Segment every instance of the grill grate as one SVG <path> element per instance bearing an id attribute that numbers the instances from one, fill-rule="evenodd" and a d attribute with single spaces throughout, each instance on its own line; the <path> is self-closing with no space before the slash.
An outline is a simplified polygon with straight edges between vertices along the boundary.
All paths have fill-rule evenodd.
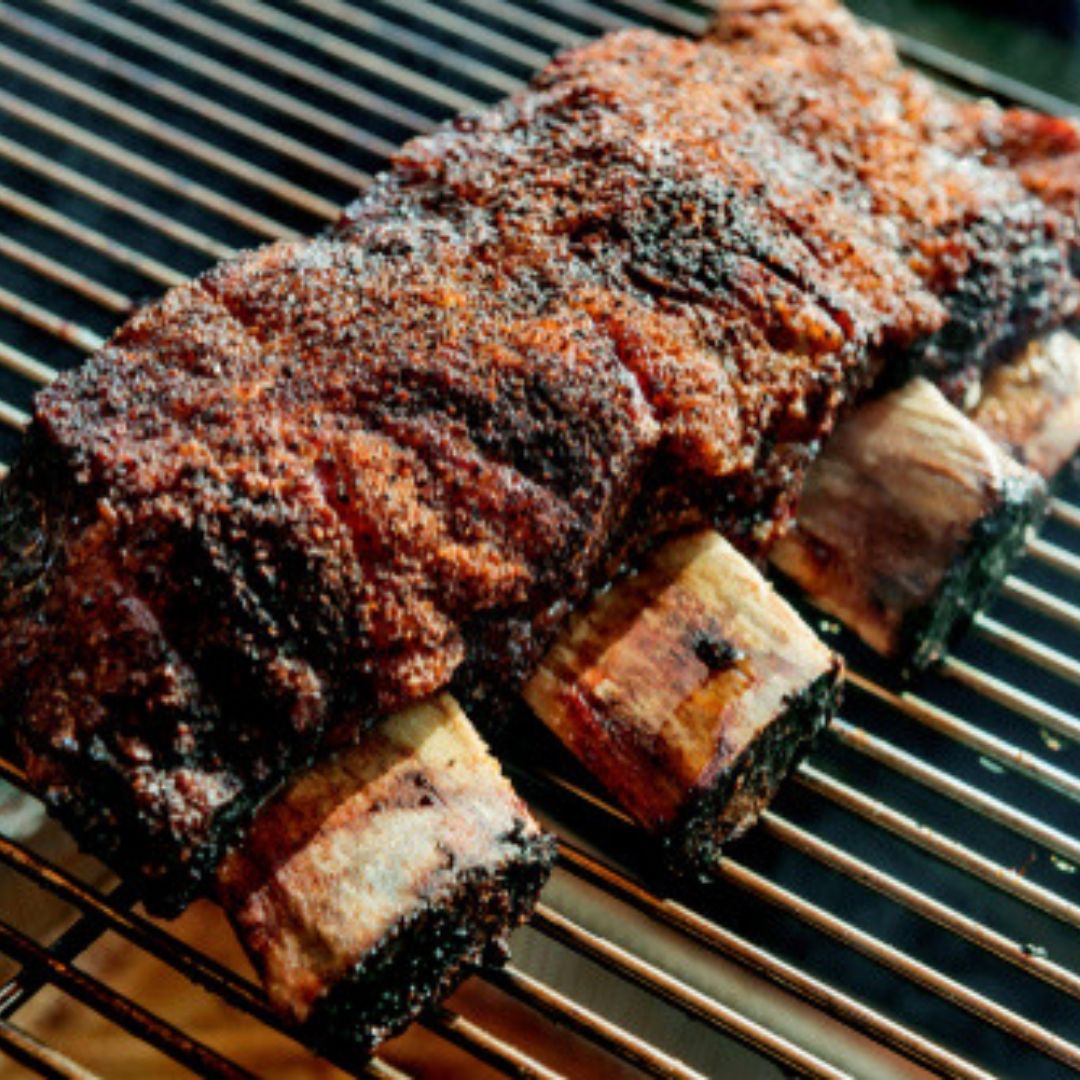
<path id="1" fill-rule="evenodd" d="M 749 837 L 732 848 L 717 885 L 664 896 L 625 819 L 552 744 L 547 772 L 515 764 L 541 755 L 507 747 L 514 778 L 560 837 L 560 865 L 531 929 L 520 934 L 520 965 L 482 978 L 554 1023 L 538 1044 L 518 1044 L 485 1018 L 440 1008 L 423 1025 L 500 1073 L 552 1077 L 545 1051 L 567 1028 L 644 1073 L 679 1078 L 716 1070 L 733 1039 L 786 1070 L 827 1077 L 872 1070 L 897 1075 L 907 1061 L 939 1074 L 1052 1076 L 1080 1068 L 1080 838 L 1075 831 L 1080 780 L 1080 482 L 1064 482 L 1046 527 L 1008 582 L 1001 600 L 937 676 L 908 689 L 848 638 L 838 639 L 853 667 L 847 710 Z M 0 462 L 13 459 L 34 390 L 83 358 L 132 305 L 246 244 L 319 229 L 378 170 L 393 146 L 457 110 L 494 100 L 514 88 L 555 49 L 615 26 L 638 23 L 695 33 L 705 25 L 704 6 L 653 1 L 374 0 L 361 4 L 322 0 L 16 0 L 0 8 Z M 201 1075 L 243 1076 L 240 1067 L 86 973 L 76 962 L 103 933 L 115 933 L 269 1028 L 285 1030 L 255 985 L 135 912 L 126 887 L 104 892 L 52 861 L 32 842 L 0 837 L 0 862 L 65 902 L 75 920 L 50 946 L 0 921 L 0 950 L 21 967 L 0 989 L 0 1049 L 45 1076 L 85 1076 L 80 1066 L 18 1026 L 18 1012 L 45 986 L 59 988 Z M 1063 112 L 1076 109 L 914 41 L 900 41 L 907 57 L 957 87 Z M 659 1001 L 647 1016 L 607 1006 L 601 969 Z M 596 978 L 560 989 L 560 971 L 576 953 Z M 401 1077 L 389 1051 L 363 1068 L 376 1077 Z M 662 1030 L 679 1013 L 696 1020 L 689 1042 Z M 19 768 L 0 758 L 0 779 L 23 787 Z"/>

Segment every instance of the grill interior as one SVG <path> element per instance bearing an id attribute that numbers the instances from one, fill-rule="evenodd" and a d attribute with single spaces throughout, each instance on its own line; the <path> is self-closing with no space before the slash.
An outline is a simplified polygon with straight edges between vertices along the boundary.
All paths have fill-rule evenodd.
<path id="1" fill-rule="evenodd" d="M 514 1075 L 613 1074 L 617 1065 L 661 1076 L 813 1074 L 1058 1076 L 1080 1069 L 1080 838 L 1080 473 L 1062 479 L 1050 518 L 992 609 L 938 674 L 911 686 L 828 623 L 815 622 L 849 657 L 852 669 L 844 713 L 749 836 L 731 848 L 714 887 L 677 886 L 658 873 L 632 828 L 537 725 L 504 750 L 515 782 L 561 839 L 561 863 L 533 925 L 518 935 L 514 966 L 480 978 L 424 1023 L 432 1046 L 453 1043 L 460 1061 Z M 705 7 L 652 0 L 519 0 L 122 0 L 17 0 L 0 6 L 0 459 L 12 461 L 35 389 L 91 351 L 131 307 L 241 246 L 324 227 L 402 141 L 446 117 L 510 93 L 556 49 L 612 27 L 638 22 L 693 34 L 705 25 Z M 21 1025 L 22 1011 L 45 986 L 57 988 L 201 1075 L 243 1076 L 241 1065 L 87 973 L 79 958 L 104 934 L 119 935 L 262 1024 L 281 1027 L 252 982 L 134 910 L 130 891 L 60 857 L 22 804 L 1 817 L 0 857 L 14 875 L 60 897 L 71 917 L 60 936 L 32 932 L 16 918 L 0 922 L 0 949 L 15 971 L 0 987 L 0 1050 L 43 1075 L 82 1076 L 81 1067 Z M 900 41 L 909 58 L 958 88 L 1062 112 L 1076 109 L 913 41 Z M 405 1059 L 392 1045 L 371 1063 L 335 1062 L 347 1071 L 398 1077 Z M 501 1021 L 511 998 L 525 1005 L 528 1019 L 509 1030 Z M 24 781 L 15 765 L 0 758 L 0 775 L 16 787 Z M 579 1036 L 599 1049 L 568 1054 Z"/>

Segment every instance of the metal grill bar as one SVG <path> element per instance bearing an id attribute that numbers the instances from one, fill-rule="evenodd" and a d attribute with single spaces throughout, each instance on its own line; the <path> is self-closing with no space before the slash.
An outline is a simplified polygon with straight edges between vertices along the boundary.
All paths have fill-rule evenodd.
<path id="1" fill-rule="evenodd" d="M 8 979 L 0 989 L 0 1018 L 9 1018 L 48 982 L 42 973 L 24 968 Z M 58 939 L 49 946 L 50 954 L 63 961 L 73 961 L 98 940 L 104 929 L 85 920 L 79 919 L 62 933 Z M 110 901 L 122 907 L 134 903 L 134 891 L 122 884 L 113 890 Z"/>
<path id="2" fill-rule="evenodd" d="M 1058 520 L 1076 530 L 1080 531 L 1080 508 L 1073 505 L 1061 498 L 1052 498 L 1050 506 L 1051 515 Z"/>
<path id="3" fill-rule="evenodd" d="M 46 365 L 34 360 L 15 348 L 0 342 L 0 365 L 17 375 L 40 385 L 45 385 L 57 376 L 55 370 Z"/>
<path id="4" fill-rule="evenodd" d="M 466 41 L 473 41 L 498 54 L 519 63 L 531 71 L 539 70 L 548 60 L 550 55 L 526 45 L 479 22 L 472 21 L 427 0 L 385 0 L 386 6 L 399 9 L 408 14 L 422 17 L 427 24 L 449 32 Z"/>
<path id="5" fill-rule="evenodd" d="M 17 317 L 31 325 L 44 330 L 66 344 L 71 345 L 87 353 L 93 352 L 103 344 L 103 339 L 86 328 L 72 323 L 34 303 L 21 297 L 4 287 L 0 286 L 0 310 Z"/>
<path id="6" fill-rule="evenodd" d="M 485 976 L 488 981 L 524 1003 L 595 1042 L 611 1053 L 653 1075 L 674 1080 L 704 1080 L 704 1076 L 671 1057 L 658 1051 L 649 1044 L 619 1028 L 511 964 Z"/>
<path id="7" fill-rule="evenodd" d="M 75 877 L 43 861 L 25 846 L 7 838 L 0 838 L 0 859 L 40 887 L 48 890 L 93 919 L 99 926 L 120 934 L 139 948 L 167 964 L 193 982 L 211 991 L 231 1005 L 254 1016 L 268 1026 L 289 1033 L 288 1025 L 280 1020 L 253 985 L 182 942 L 177 938 L 160 930 L 148 920 L 128 910 L 118 897 L 106 897 L 96 890 L 79 882 Z M 0 1001 L 0 1009 L 7 1013 L 4 1002 Z"/>
<path id="8" fill-rule="evenodd" d="M 344 61 L 359 70 L 368 72 L 449 110 L 464 112 L 483 107 L 481 100 L 393 63 L 375 53 L 322 31 L 313 25 L 288 15 L 279 9 L 267 7 L 259 0 L 211 0 L 215 5 L 267 29 L 285 34 L 298 43 Z"/>
<path id="9" fill-rule="evenodd" d="M 464 1017 L 439 1006 L 430 1017 L 422 1018 L 420 1023 L 453 1044 L 507 1076 L 517 1076 L 538 1080 L 563 1080 L 562 1074 L 550 1069 L 526 1053 L 495 1037 L 478 1025 Z"/>
<path id="10" fill-rule="evenodd" d="M 192 135 L 148 113 L 130 106 L 113 96 L 94 89 L 89 83 L 65 75 L 48 66 L 0 45 L 0 65 L 51 90 L 62 93 L 76 103 L 93 108 L 104 116 L 186 155 L 192 159 L 264 191 L 315 216 L 331 221 L 336 219 L 340 210 L 336 205 L 241 158 L 219 146 Z M 286 227 L 260 215 L 252 216 L 249 210 L 204 188 L 206 199 L 212 196 L 218 206 L 230 206 L 230 212 L 247 225 L 268 236 L 291 232 Z M 127 152 L 114 150 L 109 153 L 127 158 Z M 58 127 L 66 122 L 55 119 L 50 122 Z M 7 22 L 0 8 L 0 23 Z M 34 115 L 41 115 L 41 110 L 33 110 Z M 32 36 L 26 26 L 23 31 Z"/>
<path id="11" fill-rule="evenodd" d="M 327 135 L 339 139 L 349 146 L 361 147 L 384 158 L 396 151 L 396 146 L 361 127 L 343 120 L 256 80 L 207 56 L 104 9 L 100 5 L 84 0 L 45 0 L 53 7 L 73 14 L 91 25 L 107 30 L 121 40 L 134 44 L 162 59 L 181 64 L 189 70 L 231 91 L 238 91 L 259 104 L 266 105 Z M 346 163 L 326 155 L 328 163 L 336 170 L 350 168 Z M 318 153 L 305 144 L 297 143 L 311 153 Z M 354 170 L 361 178 L 368 175 Z"/>
<path id="12" fill-rule="evenodd" d="M 832 986 L 825 984 L 682 904 L 669 898 L 661 899 L 612 868 L 564 840 L 559 847 L 561 862 L 580 876 L 604 889 L 620 900 L 637 908 L 658 922 L 677 930 L 799 994 L 843 1020 L 950 1076 L 981 1077 L 988 1075 L 969 1062 L 886 1017 Z"/>
<path id="13" fill-rule="evenodd" d="M 80 147 L 148 182 L 152 183 L 178 197 L 187 199 L 265 238 L 297 234 L 282 224 L 260 213 L 255 212 L 195 181 L 128 151 L 116 143 L 93 134 L 4 90 L 0 90 L 0 108 L 9 115 L 42 131 Z M 0 62 L 5 62 L 6 49 L 0 49 Z"/>
<path id="14" fill-rule="evenodd" d="M 141 90 L 147 91 L 184 109 L 198 114 L 225 128 L 354 188 L 362 188 L 371 180 L 369 175 L 292 138 L 281 131 L 274 130 L 156 73 L 86 43 L 34 17 L 0 8 L 0 24 L 12 27 L 31 39 L 47 45 L 101 71 L 120 76 Z M 232 155 L 222 155 L 217 147 L 209 147 L 217 153 L 212 164 L 220 168 L 223 160 L 232 160 L 245 176 L 256 175 L 260 186 L 271 183 L 266 189 L 280 195 L 309 212 L 333 219 L 339 210 L 336 204 L 318 198 L 308 191 L 263 171 L 251 175 L 251 166 Z M 159 121 L 152 129 L 154 137 L 161 138 Z M 94 98 L 115 105 L 115 98 Z M 54 86 L 51 76 L 46 84 Z M 76 89 L 86 84 L 75 83 Z"/>
<path id="15" fill-rule="evenodd" d="M 1080 580 L 1080 557 L 1064 549 L 1041 538 L 1036 538 L 1031 541 L 1027 551 L 1041 562 L 1075 579 Z M 1057 500 L 1058 514 L 1060 518 L 1063 514 L 1064 504 Z"/>
<path id="16" fill-rule="evenodd" d="M 98 1080 L 95 1076 L 52 1048 L 40 1042 L 19 1028 L 4 1020 L 0 1020 L 0 1047 L 15 1060 L 49 1080 Z"/>
<path id="17" fill-rule="evenodd" d="M 160 234 L 214 259 L 225 259 L 232 253 L 232 249 L 199 231 L 185 226 L 141 203 L 76 172 L 0 135 L 0 157 L 110 209 L 114 209 L 155 230 Z"/>
<path id="18" fill-rule="evenodd" d="M 718 865 L 717 876 L 777 908 L 796 915 L 811 927 L 860 952 L 876 962 L 1030 1044 L 1046 1054 L 1075 1068 L 1080 1068 L 1080 1048 L 1007 1008 L 934 969 L 793 892 L 775 883 L 729 856 Z M 589 803 L 626 824 L 629 820 L 616 808 L 597 796 L 589 795 Z M 838 864 L 852 865 L 851 858 L 830 845 L 821 845 Z M 581 795 L 580 789 L 558 777 L 544 774 L 565 790 Z M 964 916 L 941 906 L 951 920 L 964 921 Z"/>
<path id="19" fill-rule="evenodd" d="M 1029 609 L 1054 619 L 1075 632 L 1080 632 L 1080 608 L 1014 575 L 1010 575 L 1003 584 L 1002 595 L 1016 601 Z"/>
<path id="20" fill-rule="evenodd" d="M 897 878 L 823 841 L 773 811 L 766 811 L 761 818 L 762 827 L 792 848 L 874 890 L 1014 965 L 1075 997 L 1080 997 L 1080 976 L 1033 952 L 1025 945 L 1012 940 L 916 889 Z"/>
<path id="21" fill-rule="evenodd" d="M 896 694 L 866 678 L 857 671 L 852 670 L 847 673 L 850 684 L 872 695 L 907 716 L 951 739 L 968 747 L 1037 782 L 1051 787 L 1075 801 L 1080 802 L 1080 779 L 1050 763 L 1031 754 L 926 701 L 909 691 Z"/>
<path id="22" fill-rule="evenodd" d="M 537 907 L 532 923 L 534 927 L 622 977 L 632 980 L 686 1012 L 766 1053 L 776 1061 L 810 1075 L 840 1079 L 844 1073 L 745 1016 L 717 1002 L 688 985 L 597 934 L 590 933 L 542 902 Z"/>
<path id="23" fill-rule="evenodd" d="M 433 127 L 432 119 L 355 83 L 338 77 L 267 42 L 237 31 L 224 23 L 183 7 L 170 0 L 131 0 L 132 4 L 158 17 L 168 20 L 183 31 L 197 33 L 210 41 L 224 45 L 238 54 L 269 68 L 277 74 L 294 78 L 318 90 L 332 94 L 350 106 L 358 106 L 416 133 Z"/>
<path id="24" fill-rule="evenodd" d="M 711 13 L 704 5 L 679 5 L 652 0 L 621 0 L 622 6 L 635 12 L 645 18 L 663 24 L 672 30 L 690 36 L 699 36 L 706 29 Z M 698 8 L 697 12 L 686 10 L 691 6 Z"/>
<path id="25" fill-rule="evenodd" d="M 928 789 L 957 803 L 1068 859 L 1075 859 L 1080 853 L 1080 841 L 1061 832 L 935 767 L 838 717 L 830 727 L 831 735 L 845 745 L 889 768 L 898 774 L 921 784 Z M 800 775 L 806 775 L 811 766 L 800 766 Z"/>
<path id="26" fill-rule="evenodd" d="M 418 55 L 437 60 L 448 65 L 453 65 L 454 69 L 502 96 L 512 93 L 521 86 L 521 80 L 455 49 L 449 48 L 386 20 L 358 10 L 336 0 L 296 0 L 299 4 L 317 14 L 332 18 L 340 24 L 374 36 L 383 41 L 409 49 Z"/>
<path id="27" fill-rule="evenodd" d="M 1080 929 L 1080 907 L 1065 900 L 1056 893 L 1030 881 L 1019 873 L 979 854 L 970 848 L 927 827 L 911 818 L 839 781 L 811 765 L 803 763 L 795 775 L 795 782 L 818 793 L 866 820 L 884 828 L 912 844 L 922 848 L 949 864 L 1053 916 L 1066 925 Z"/>
<path id="28" fill-rule="evenodd" d="M 122 315 L 129 313 L 131 309 L 130 301 L 118 292 L 91 279 L 85 275 L 7 236 L 0 234 L 0 254 L 35 271 L 46 279 L 62 285 L 115 314 Z"/>
<path id="29" fill-rule="evenodd" d="M 973 627 L 979 635 L 998 646 L 1019 656 L 1044 670 L 1076 685 L 1080 685 L 1080 661 L 1038 641 L 1023 633 L 1014 629 L 987 615 L 977 615 Z"/>
<path id="30" fill-rule="evenodd" d="M 554 10 L 589 25 L 590 33 L 598 34 L 627 27 L 634 24 L 629 20 L 615 13 L 583 0 L 547 0 L 547 5 Z"/>
<path id="31" fill-rule="evenodd" d="M 896 43 L 898 53 L 907 61 L 950 82 L 961 89 L 977 96 L 989 96 L 998 100 L 1051 114 L 1064 116 L 1077 115 L 1078 108 L 1075 103 L 1029 85 L 950 53 L 939 47 L 912 37 L 899 30 L 891 29 L 890 33 Z"/>
<path id="32" fill-rule="evenodd" d="M 794 892 L 775 883 L 730 857 L 725 857 L 717 869 L 717 877 L 788 913 L 796 915 L 809 926 L 827 935 L 920 986 L 1028 1043 L 1045 1054 L 1074 1068 L 1080 1068 L 1080 1048 L 1010 1009 L 977 992 Z M 817 851 L 826 851 L 829 861 L 844 866 L 864 865 L 833 846 L 817 842 Z M 622 812 L 595 795 L 589 795 L 589 802 L 617 820 L 631 824 Z M 957 926 L 966 923 L 966 916 L 940 905 L 938 910 Z M 582 791 L 561 778 L 545 774 L 557 785 L 577 795 Z M 984 927 L 984 936 L 975 942 L 985 949 L 992 939 Z M 879 883 L 886 876 L 875 871 Z M 776 817 L 771 811 L 762 818 Z"/>
<path id="33" fill-rule="evenodd" d="M 465 7 L 482 15 L 493 15 L 503 23 L 525 31 L 549 42 L 552 46 L 561 47 L 571 46 L 582 40 L 581 35 L 572 29 L 539 15 L 528 9 L 523 10 L 502 0 L 460 0 L 459 6 Z M 409 0 L 390 0 L 397 7 L 407 7 Z"/>
<path id="34" fill-rule="evenodd" d="M 1043 1053 L 1075 1069 L 1080 1069 L 1080 1048 L 1057 1036 L 1044 1027 L 1029 1020 L 846 921 L 788 889 L 777 884 L 745 866 L 726 858 L 720 866 L 717 875 L 781 910 L 796 915 L 808 925 L 928 990 L 1031 1045 Z"/>
<path id="35" fill-rule="evenodd" d="M 0 860 L 40 887 L 52 892 L 83 915 L 50 951 L 63 960 L 72 960 L 108 928 L 218 997 L 281 1033 L 295 1037 L 294 1029 L 270 1007 L 259 988 L 177 938 L 160 930 L 155 924 L 129 910 L 135 892 L 123 886 L 108 897 L 34 854 L 25 844 L 0 836 Z M 688 1077 L 697 1076 L 678 1062 L 520 971 L 509 969 L 504 979 L 496 973 L 484 976 L 522 1001 L 562 1022 L 605 1049 L 659 1076 Z M 431 1030 L 467 1048 L 472 1047 L 500 1065 L 541 1075 L 555 1075 L 536 1065 L 527 1055 L 518 1056 L 512 1047 L 444 1009 L 428 1021 Z M 11 1014 L 39 987 L 35 984 L 27 985 L 22 974 L 0 989 L 0 1019 Z M 32 794 L 33 790 L 22 771 L 9 766 L 4 777 Z M 350 1062 L 338 1061 L 348 1069 Z"/>
<path id="36" fill-rule="evenodd" d="M 23 411 L 0 400 L 0 423 L 19 432 L 24 431 L 30 422 L 30 416 Z"/>
<path id="37" fill-rule="evenodd" d="M 126 245 L 95 230 L 82 225 L 31 198 L 0 184 L 0 206 L 19 214 L 26 219 L 43 225 L 138 272 L 160 286 L 169 287 L 180 283 L 185 278 L 179 272 L 163 265 L 157 260 L 136 251 Z"/>
<path id="38" fill-rule="evenodd" d="M 984 696 L 1001 704 L 1048 730 L 1080 742 L 1080 720 L 1060 709 L 955 657 L 945 657 L 941 669 L 942 673 L 960 682 Z"/>
<path id="39" fill-rule="evenodd" d="M 83 1004 L 137 1035 L 143 1040 L 201 1076 L 220 1077 L 226 1080 L 240 1080 L 252 1076 L 200 1043 L 194 1041 L 182 1032 L 68 963 L 52 955 L 27 936 L 0 919 L 0 950 L 26 967 L 46 974 L 49 981 Z"/>

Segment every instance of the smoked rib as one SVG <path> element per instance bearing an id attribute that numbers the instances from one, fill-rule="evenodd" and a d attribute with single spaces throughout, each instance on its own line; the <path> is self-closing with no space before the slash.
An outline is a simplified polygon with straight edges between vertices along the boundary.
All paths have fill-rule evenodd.
<path id="1" fill-rule="evenodd" d="M 802 98 L 784 104 L 784 73 L 727 44 L 698 44 L 643 32 L 617 34 L 561 57 L 515 100 L 406 146 L 390 170 L 326 238 L 274 245 L 238 256 L 134 316 L 93 359 L 40 395 L 24 454 L 0 494 L 0 710 L 33 780 L 90 846 L 144 883 L 152 905 L 175 911 L 205 882 L 240 824 L 283 778 L 387 713 L 453 683 L 462 694 L 517 688 L 586 591 L 663 532 L 709 523 L 749 553 L 762 552 L 790 519 L 804 471 L 842 412 L 890 368 L 946 355 L 957 334 L 976 364 L 989 363 L 1007 342 L 1075 309 L 1077 288 L 1060 211 L 1031 195 L 1012 171 L 928 145 L 906 127 L 895 134 L 894 154 L 922 153 L 933 182 L 963 203 L 916 252 L 881 191 L 842 154 L 822 154 L 815 133 L 790 121 Z M 986 307 L 972 318 L 969 297 L 986 292 Z"/>

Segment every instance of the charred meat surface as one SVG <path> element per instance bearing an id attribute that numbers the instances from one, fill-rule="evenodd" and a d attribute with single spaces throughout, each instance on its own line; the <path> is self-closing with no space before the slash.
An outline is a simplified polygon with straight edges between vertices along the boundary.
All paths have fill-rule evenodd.
<path id="1" fill-rule="evenodd" d="M 836 0 L 729 0 L 722 5 L 710 35 L 759 76 L 759 107 L 791 136 L 830 164 L 839 163 L 850 184 L 839 193 L 862 203 L 949 312 L 948 322 L 911 352 L 905 371 L 927 374 L 957 401 L 983 368 L 1009 357 L 1032 337 L 1065 321 L 1080 310 L 1075 274 L 1080 266 L 1080 127 L 1076 121 L 958 100 L 900 63 L 887 33 L 863 26 Z"/>
<path id="2" fill-rule="evenodd" d="M 1037 474 L 1017 463 L 971 420 L 953 406 L 927 380 L 921 379 L 862 407 L 841 425 L 808 476 L 796 526 L 772 549 L 771 562 L 821 608 L 838 617 L 875 650 L 919 669 L 937 661 L 994 593 L 1025 543 L 1028 528 L 1040 520 L 1046 505 L 1046 486 Z"/>
<path id="3" fill-rule="evenodd" d="M 276 1007 L 300 1025 L 312 1043 L 366 1052 L 407 1025 L 426 1006 L 440 999 L 477 966 L 505 960 L 509 933 L 527 918 L 554 859 L 554 842 L 538 829 L 458 704 L 445 694 L 394 715 L 360 741 L 301 773 L 259 810 L 240 848 L 221 862 L 216 891 Z"/>
<path id="4" fill-rule="evenodd" d="M 23 458 L 0 495 L 0 713 L 32 777 L 85 842 L 142 879 L 155 910 L 176 910 L 200 887 L 250 811 L 290 773 L 391 711 L 446 687 L 514 689 L 525 680 L 571 610 L 619 562 L 673 529 L 709 523 L 746 551 L 761 553 L 791 518 L 805 469 L 839 417 L 892 364 L 920 353 L 949 368 L 949 348 L 982 365 L 1007 341 L 1076 305 L 1062 213 L 1029 193 L 1013 172 L 928 141 L 894 113 L 893 66 L 853 75 L 870 120 L 854 123 L 851 92 L 818 78 L 812 96 L 794 74 L 861 47 L 859 37 L 808 40 L 806 57 L 768 52 L 769 20 L 757 21 L 760 49 L 737 40 L 703 45 L 643 32 L 616 34 L 558 59 L 513 101 L 410 144 L 329 238 L 273 245 L 235 258 L 137 314 L 94 358 L 40 395 Z"/>
<path id="5" fill-rule="evenodd" d="M 750 563 L 714 532 L 704 531 L 664 543 L 640 572 L 618 581 L 573 618 L 524 690 L 525 699 L 543 722 L 638 822 L 660 837 L 674 869 L 708 877 L 724 843 L 751 826 L 783 778 L 834 713 L 841 664 Z"/>

